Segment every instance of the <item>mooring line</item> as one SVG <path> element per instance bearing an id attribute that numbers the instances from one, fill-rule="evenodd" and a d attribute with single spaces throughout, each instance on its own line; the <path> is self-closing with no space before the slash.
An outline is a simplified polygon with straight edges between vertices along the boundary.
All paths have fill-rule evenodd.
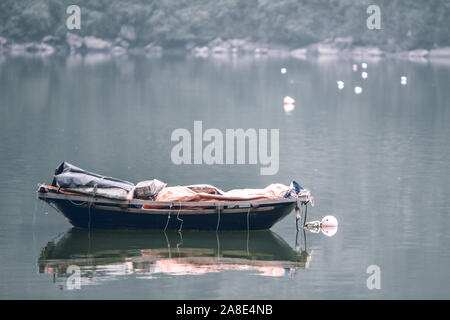
<path id="1" fill-rule="evenodd" d="M 168 216 L 165 228 L 164 227 L 164 232 L 166 231 L 169 223 L 171 211 L 173 205 L 172 201 L 170 204 Z"/>
<path id="2" fill-rule="evenodd" d="M 247 241 L 246 245 L 247 249 L 247 253 L 248 257 L 250 255 L 249 252 L 249 229 L 250 231 L 249 226 L 249 216 L 251 208 L 251 206 L 250 206 L 247 213 Z"/>
<path id="3" fill-rule="evenodd" d="M 89 203 L 87 202 L 89 201 L 84 201 L 80 203 L 77 203 L 71 200 L 72 199 L 67 199 L 70 203 L 77 206 L 81 206 Z"/>
<path id="4" fill-rule="evenodd" d="M 302 227 L 305 227 L 307 216 L 308 203 L 305 203 L 305 212 L 304 216 L 303 223 Z"/>
<path id="5" fill-rule="evenodd" d="M 217 228 L 216 226 L 216 231 L 218 231 L 220 223 L 220 206 L 221 205 L 217 206 L 218 217 Z"/>
<path id="6" fill-rule="evenodd" d="M 91 206 L 93 205 L 93 201 L 95 197 L 97 189 L 97 184 L 96 184 L 93 189 L 92 193 L 90 197 L 88 197 L 88 217 L 89 215 L 88 224 L 88 230 L 92 229 L 91 228 Z M 90 237 L 90 234 L 89 235 Z"/>
<path id="7" fill-rule="evenodd" d="M 220 256 L 220 241 L 218 232 L 216 229 L 216 233 L 217 247 L 217 257 L 219 260 Z"/>
<path id="8" fill-rule="evenodd" d="M 177 220 L 181 221 L 181 223 L 180 227 L 178 231 L 181 232 L 182 230 L 182 228 L 184 220 L 180 218 L 179 219 L 179 215 L 181 210 L 181 202 L 179 202 L 179 209 L 177 215 Z"/>

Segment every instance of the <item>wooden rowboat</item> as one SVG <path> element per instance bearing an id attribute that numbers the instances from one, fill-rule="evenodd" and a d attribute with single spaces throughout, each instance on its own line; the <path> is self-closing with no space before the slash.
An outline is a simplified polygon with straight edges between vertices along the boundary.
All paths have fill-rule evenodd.
<path id="1" fill-rule="evenodd" d="M 161 202 L 149 200 L 132 199 L 128 200 L 117 200 L 66 192 L 62 189 L 42 184 L 37 191 L 38 198 L 52 205 L 66 217 L 73 226 L 84 228 L 117 229 L 187 230 L 260 230 L 269 229 L 276 223 L 288 215 L 296 206 L 307 205 L 311 199 L 309 194 L 292 199 L 286 198 L 274 200 L 228 201 L 206 202 Z"/>

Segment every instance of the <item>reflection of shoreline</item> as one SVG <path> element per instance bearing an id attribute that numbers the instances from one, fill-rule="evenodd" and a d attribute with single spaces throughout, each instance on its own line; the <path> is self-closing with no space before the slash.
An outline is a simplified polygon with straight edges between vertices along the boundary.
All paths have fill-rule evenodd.
<path id="1" fill-rule="evenodd" d="M 295 252 L 286 242 L 271 231 L 241 232 L 191 232 L 175 233 L 128 231 L 91 231 L 73 228 L 64 234 L 56 243 L 50 242 L 42 250 L 38 263 L 40 273 L 51 274 L 58 278 L 66 279 L 71 275 L 66 272 L 69 266 L 74 265 L 80 268 L 82 285 L 99 283 L 108 280 L 113 280 L 119 277 L 135 274 L 138 278 L 152 278 L 164 275 L 174 276 L 189 275 L 198 275 L 228 271 L 246 271 L 253 275 L 278 277 L 285 276 L 293 276 L 297 270 L 307 268 L 310 260 L 310 255 L 305 251 Z"/>
<path id="2" fill-rule="evenodd" d="M 126 68 L 120 71 L 130 72 L 129 68 L 134 65 L 135 61 L 145 59 L 149 61 L 168 57 L 184 57 L 191 60 L 209 61 L 213 63 L 222 64 L 240 65 L 262 61 L 283 59 L 284 60 L 288 58 L 316 63 L 327 63 L 346 62 L 350 63 L 357 62 L 362 62 L 377 63 L 383 61 L 404 61 L 422 65 L 427 64 L 439 66 L 450 66 L 450 48 L 444 48 L 449 52 L 443 55 L 431 54 L 418 55 L 413 52 L 387 53 L 380 55 L 376 55 L 368 53 L 355 54 L 344 51 L 339 51 L 334 54 L 328 54 L 306 53 L 306 51 L 298 54 L 298 50 L 288 51 L 273 51 L 276 53 L 263 55 L 257 54 L 244 54 L 240 55 L 230 54 L 210 54 L 205 56 L 192 54 L 181 52 L 168 53 L 163 55 L 128 54 L 116 55 L 110 52 L 95 51 L 68 55 L 41 55 L 37 54 L 7 55 L 0 51 L 0 63 L 5 63 L 19 59 L 30 60 L 40 60 L 47 62 L 53 60 L 63 60 L 69 68 L 84 66 L 89 68 L 93 67 L 97 67 L 111 63 L 115 64 L 120 68 Z"/>

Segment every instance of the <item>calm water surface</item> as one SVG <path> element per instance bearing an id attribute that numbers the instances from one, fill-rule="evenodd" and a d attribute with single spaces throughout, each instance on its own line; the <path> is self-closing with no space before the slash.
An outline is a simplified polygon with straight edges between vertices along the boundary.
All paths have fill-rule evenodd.
<path id="1" fill-rule="evenodd" d="M 362 80 L 360 72 L 351 72 L 354 61 L 275 59 L 197 59 L 181 57 L 104 59 L 100 56 L 40 59 L 0 59 L 0 298 L 37 298 L 52 299 L 91 298 L 200 299 L 449 298 L 450 228 L 448 192 L 450 180 L 450 65 L 400 61 L 368 61 L 368 79 Z M 38 183 L 50 183 L 54 169 L 63 159 L 91 171 L 136 182 L 156 177 L 170 185 L 209 183 L 225 190 L 241 187 L 264 187 L 273 182 L 288 184 L 294 179 L 311 190 L 317 205 L 309 211 L 309 221 L 331 214 L 338 218 L 341 227 L 334 237 L 310 233 L 296 237 L 293 213 L 267 232 L 187 232 L 179 233 L 110 231 L 86 231 L 74 229 L 57 211 L 35 198 Z M 170 160 L 172 130 L 185 127 L 192 132 L 194 120 L 203 120 L 203 128 L 276 128 L 280 129 L 280 169 L 275 176 L 260 176 L 260 165 L 174 165 Z M 67 290 L 67 269 L 71 265 L 81 266 L 81 290 Z M 381 290 L 369 290 L 366 285 L 369 265 L 378 265 L 381 271 Z M 288 114 L 283 109 L 282 100 L 287 94 L 296 100 L 295 109 Z M 337 89 L 336 80 L 344 80 L 345 88 L 341 91 Z M 352 88 L 357 85 L 363 88 L 362 94 L 356 96 Z M 400 85 L 401 75 L 408 75 L 408 85 Z M 287 67 L 287 75 L 280 74 L 281 67 Z"/>

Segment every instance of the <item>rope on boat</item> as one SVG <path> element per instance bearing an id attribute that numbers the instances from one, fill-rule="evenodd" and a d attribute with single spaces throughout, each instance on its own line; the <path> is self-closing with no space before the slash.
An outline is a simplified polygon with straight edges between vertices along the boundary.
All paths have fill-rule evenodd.
<path id="1" fill-rule="evenodd" d="M 298 232 L 299 230 L 298 222 L 300 219 L 303 228 L 305 227 L 306 221 L 307 216 L 308 204 L 311 204 L 312 207 L 314 207 L 314 198 L 309 190 L 303 189 L 301 193 L 297 195 L 297 199 L 301 196 L 305 197 L 305 199 L 299 203 L 297 202 L 295 210 L 296 210 L 296 228 Z M 304 213 L 304 215 L 302 215 L 302 207 L 305 206 Z"/>
<path id="2" fill-rule="evenodd" d="M 247 230 L 249 233 L 249 216 L 251 208 L 251 206 L 250 206 L 247 213 Z"/>
<path id="3" fill-rule="evenodd" d="M 309 199 L 308 203 L 309 202 L 313 208 L 314 206 L 314 197 L 310 195 L 309 194 L 308 201 Z"/>
<path id="4" fill-rule="evenodd" d="M 247 252 L 248 257 L 250 255 L 249 250 L 249 239 L 250 233 L 249 229 L 250 231 L 249 224 L 249 216 L 251 208 L 251 206 L 250 206 L 247 213 L 247 240 L 246 244 Z"/>
<path id="5" fill-rule="evenodd" d="M 296 226 L 297 232 L 299 231 L 298 222 L 300 220 L 301 220 L 302 213 L 301 206 L 302 208 L 302 204 L 301 202 L 299 207 L 298 202 L 295 209 L 296 211 Z"/>
<path id="6" fill-rule="evenodd" d="M 305 203 L 305 212 L 302 226 L 304 227 L 306 222 L 307 215 L 308 205 L 309 204 Z"/>
<path id="7" fill-rule="evenodd" d="M 90 207 L 91 209 L 91 204 L 89 204 L 88 207 L 88 227 L 89 231 L 91 227 L 91 214 Z"/>
<path id="8" fill-rule="evenodd" d="M 88 201 L 85 201 L 78 203 L 75 202 L 70 199 L 66 199 L 72 204 L 78 206 L 82 206 L 88 204 Z"/>
<path id="9" fill-rule="evenodd" d="M 173 204 L 171 201 L 169 209 L 168 217 L 165 228 L 164 227 L 164 232 L 166 231 L 169 223 L 171 211 Z"/>
<path id="10" fill-rule="evenodd" d="M 91 197 L 89 197 L 87 203 L 88 201 L 88 228 L 90 231 L 91 227 L 91 206 L 93 205 L 93 201 L 92 200 L 94 199 L 97 189 L 97 185 L 95 185 L 93 189 L 93 191 Z"/>
<path id="11" fill-rule="evenodd" d="M 310 191 L 308 189 L 307 192 L 303 195 L 307 198 L 306 199 L 303 203 L 305 204 L 310 203 L 313 208 L 314 206 L 314 197 L 312 196 Z"/>
<path id="12" fill-rule="evenodd" d="M 218 205 L 217 208 L 218 216 L 218 220 L 217 224 L 216 231 L 218 231 L 220 223 L 220 205 Z"/>
<path id="13" fill-rule="evenodd" d="M 180 227 L 178 231 L 181 232 L 182 230 L 183 223 L 184 221 L 183 219 L 179 218 L 179 216 L 181 209 L 181 201 L 179 204 L 179 208 L 176 219 L 182 222 L 181 223 Z"/>

